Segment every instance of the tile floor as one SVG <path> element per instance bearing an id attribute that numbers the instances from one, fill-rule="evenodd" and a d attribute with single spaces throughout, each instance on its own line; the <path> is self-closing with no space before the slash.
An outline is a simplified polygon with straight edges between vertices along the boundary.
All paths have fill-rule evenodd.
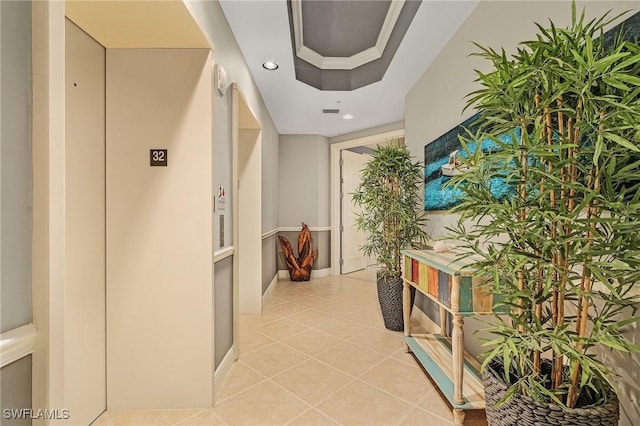
<path id="1" fill-rule="evenodd" d="M 270 295 L 262 315 L 241 315 L 239 337 L 240 358 L 234 365 L 216 397 L 214 409 L 108 411 L 92 424 L 96 426 L 145 425 L 305 425 L 413 425 L 436 426 L 453 425 L 451 412 L 411 355 L 403 351 L 399 333 L 385 330 L 376 297 L 375 270 L 367 270 L 348 275 L 315 279 L 306 283 L 279 282 Z M 486 425 L 483 418 L 467 416 L 469 425 Z"/>

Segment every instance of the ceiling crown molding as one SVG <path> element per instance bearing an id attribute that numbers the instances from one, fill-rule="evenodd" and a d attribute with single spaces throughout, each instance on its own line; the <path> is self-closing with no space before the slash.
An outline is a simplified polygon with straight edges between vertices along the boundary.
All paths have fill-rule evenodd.
<path id="1" fill-rule="evenodd" d="M 304 45 L 303 32 L 302 0 L 291 0 L 292 20 L 296 55 L 307 62 L 321 69 L 330 70 L 351 70 L 378 59 L 381 57 L 384 51 L 402 10 L 405 0 L 392 0 L 380 30 L 375 46 L 348 57 L 328 57 L 321 55 L 315 51 Z"/>

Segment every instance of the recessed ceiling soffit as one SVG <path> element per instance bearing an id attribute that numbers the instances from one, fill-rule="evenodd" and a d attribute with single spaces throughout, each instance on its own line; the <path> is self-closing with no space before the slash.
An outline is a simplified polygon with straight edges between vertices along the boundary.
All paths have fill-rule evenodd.
<path id="1" fill-rule="evenodd" d="M 350 1 L 302 0 L 287 0 L 295 68 L 297 79 L 321 90 L 352 90 L 381 80 L 389 65 L 421 2 L 414 0 L 372 0 Z"/>

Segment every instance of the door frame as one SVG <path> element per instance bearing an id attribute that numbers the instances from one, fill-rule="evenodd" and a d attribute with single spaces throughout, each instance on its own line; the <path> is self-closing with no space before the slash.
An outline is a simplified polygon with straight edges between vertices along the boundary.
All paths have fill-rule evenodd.
<path id="1" fill-rule="evenodd" d="M 341 235 L 340 231 L 341 217 L 341 205 L 340 192 L 341 188 L 340 179 L 340 151 L 344 149 L 373 144 L 394 138 L 404 137 L 405 133 L 405 128 L 394 130 L 348 140 L 331 144 L 331 174 L 330 178 L 331 186 L 331 253 L 331 275 L 340 275 L 341 245 Z"/>

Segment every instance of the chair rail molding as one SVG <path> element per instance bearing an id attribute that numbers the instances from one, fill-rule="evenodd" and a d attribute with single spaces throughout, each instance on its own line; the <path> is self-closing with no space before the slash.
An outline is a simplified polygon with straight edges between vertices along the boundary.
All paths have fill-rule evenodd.
<path id="1" fill-rule="evenodd" d="M 31 354 L 33 354 L 35 345 L 35 339 L 37 331 L 33 324 L 28 324 L 5 332 L 0 335 L 0 368 Z"/>

